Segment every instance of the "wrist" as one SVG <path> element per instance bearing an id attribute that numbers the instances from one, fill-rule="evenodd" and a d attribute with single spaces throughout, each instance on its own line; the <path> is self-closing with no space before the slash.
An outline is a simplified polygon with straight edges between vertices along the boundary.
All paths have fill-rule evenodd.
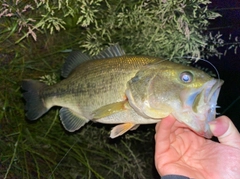
<path id="1" fill-rule="evenodd" d="M 181 175 L 164 175 L 166 176 L 162 176 L 161 179 L 189 179 L 191 178 Z"/>

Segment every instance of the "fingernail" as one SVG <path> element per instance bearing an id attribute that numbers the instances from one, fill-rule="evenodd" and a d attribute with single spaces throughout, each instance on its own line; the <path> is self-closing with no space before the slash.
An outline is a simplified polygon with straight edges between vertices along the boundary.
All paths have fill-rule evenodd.
<path id="1" fill-rule="evenodd" d="M 224 118 L 219 118 L 213 121 L 209 122 L 210 129 L 214 136 L 218 137 L 219 136 L 223 135 L 226 131 L 228 128 L 228 122 L 225 121 Z"/>
<path id="2" fill-rule="evenodd" d="M 209 126 L 212 133 L 214 134 L 215 130 L 216 132 L 216 127 L 217 121 L 211 121 L 210 123 L 209 121 Z"/>

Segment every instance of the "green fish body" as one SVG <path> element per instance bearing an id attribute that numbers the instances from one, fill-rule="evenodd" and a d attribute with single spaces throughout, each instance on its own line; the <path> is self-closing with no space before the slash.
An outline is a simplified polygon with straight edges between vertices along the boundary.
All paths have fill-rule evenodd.
<path id="1" fill-rule="evenodd" d="M 27 117 L 31 120 L 36 120 L 54 106 L 61 106 L 60 115 L 60 119 L 65 129 L 71 132 L 76 131 L 90 120 L 97 122 L 108 124 L 119 124 L 112 129 L 110 136 L 112 138 L 119 136 L 130 130 L 136 129 L 141 124 L 147 124 L 159 122 L 162 118 L 172 114 L 191 128 L 198 133 L 207 137 L 211 135 L 205 121 L 210 121 L 215 115 L 216 101 L 222 81 L 217 81 L 202 71 L 191 67 L 185 66 L 154 57 L 144 56 L 131 56 L 125 55 L 124 51 L 117 45 L 110 47 L 98 55 L 91 58 L 85 54 L 78 52 L 72 52 L 66 61 L 62 69 L 62 75 L 65 79 L 54 85 L 48 86 L 35 80 L 23 80 L 22 87 L 26 92 L 22 94 L 26 101 Z M 206 104 L 206 95 L 204 90 L 213 91 Z M 201 118 L 196 120 L 204 121 L 203 124 L 191 122 L 196 119 L 196 115 Z M 184 79 L 181 79 L 182 73 L 186 73 Z M 185 109 L 191 108 L 192 114 Z M 192 78 L 190 82 L 186 82 L 187 78 Z M 211 119 L 207 116 L 211 113 Z"/>

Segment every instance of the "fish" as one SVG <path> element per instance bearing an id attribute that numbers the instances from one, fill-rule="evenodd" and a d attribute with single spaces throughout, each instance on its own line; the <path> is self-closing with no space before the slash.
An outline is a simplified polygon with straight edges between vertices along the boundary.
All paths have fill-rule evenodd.
<path id="1" fill-rule="evenodd" d="M 54 106 L 60 106 L 61 108 L 59 112 L 60 120 L 64 128 L 69 132 L 73 132 L 78 130 L 90 121 L 106 124 L 115 124 L 110 133 L 110 138 L 115 138 L 124 134 L 128 131 L 137 129 L 139 125 L 157 123 L 167 116 L 171 114 L 179 121 L 186 124 L 191 130 L 200 135 L 207 138 L 211 138 L 212 134 L 209 127 L 208 122 L 213 121 L 216 115 L 217 100 L 223 80 L 214 78 L 205 72 L 196 68 L 169 61 L 158 57 L 139 55 L 126 55 L 123 49 L 117 43 L 102 51 L 98 55 L 91 57 L 86 54 L 79 51 L 74 51 L 69 54 L 61 70 L 61 75 L 64 79 L 53 85 L 47 85 L 36 80 L 28 79 L 22 80 L 23 97 L 26 102 L 25 109 L 27 118 L 32 121 L 38 119 Z"/>

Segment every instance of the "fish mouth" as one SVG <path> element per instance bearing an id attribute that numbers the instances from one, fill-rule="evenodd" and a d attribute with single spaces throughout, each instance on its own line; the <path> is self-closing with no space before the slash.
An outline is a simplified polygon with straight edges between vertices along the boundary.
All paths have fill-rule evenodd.
<path id="1" fill-rule="evenodd" d="M 186 119 L 182 118 L 187 116 L 183 115 L 181 119 L 183 120 L 179 119 L 186 124 L 193 130 L 198 134 L 207 138 L 211 138 L 213 135 L 211 131 L 208 123 L 214 120 L 215 120 L 216 114 L 216 108 L 220 107 L 218 106 L 217 105 L 217 101 L 220 91 L 221 85 L 223 84 L 223 80 L 218 79 L 212 79 L 204 84 L 201 88 L 184 91 L 180 94 L 181 101 L 183 102 L 183 113 L 187 114 L 190 118 L 186 120 Z M 179 113 L 177 116 L 181 118 Z"/>

